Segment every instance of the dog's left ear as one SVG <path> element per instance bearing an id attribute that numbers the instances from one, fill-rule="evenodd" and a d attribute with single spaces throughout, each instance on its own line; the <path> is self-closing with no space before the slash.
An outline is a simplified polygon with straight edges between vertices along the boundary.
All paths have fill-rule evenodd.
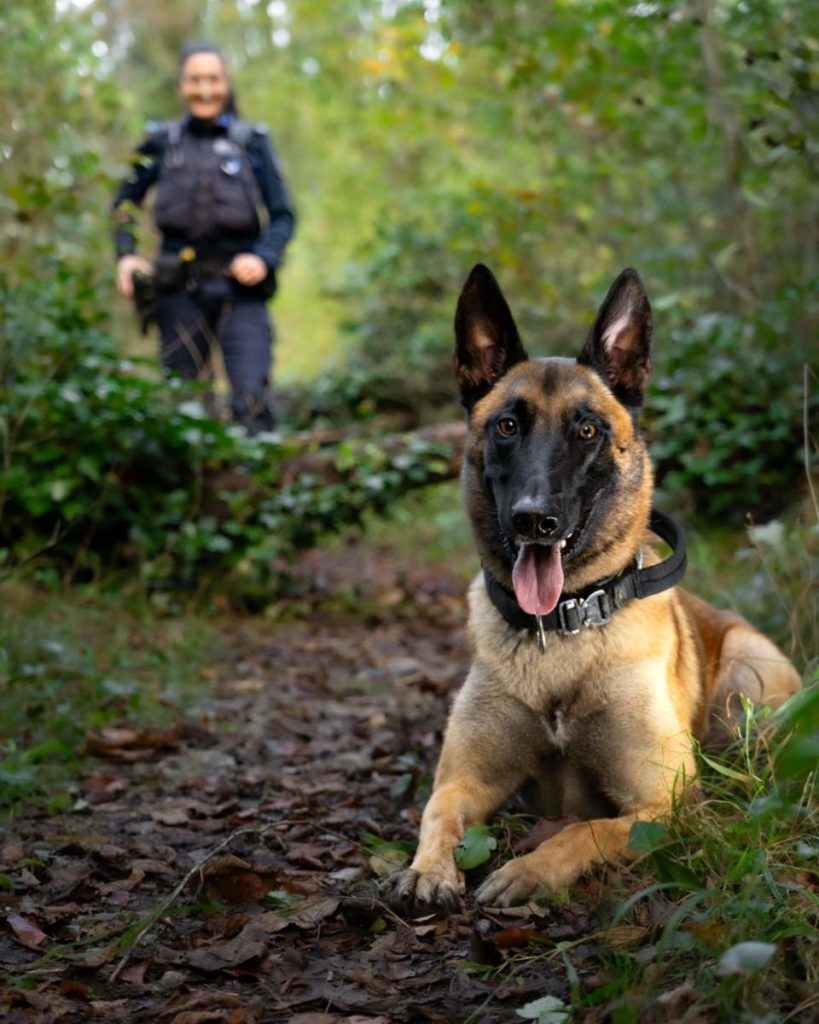
<path id="1" fill-rule="evenodd" d="M 468 409 L 492 387 L 514 364 L 527 359 L 514 319 L 496 279 L 486 266 L 478 264 L 472 269 L 459 298 L 455 318 L 455 368 L 463 403 Z"/>
<path id="2" fill-rule="evenodd" d="M 623 404 L 634 407 L 641 406 L 650 370 L 650 350 L 653 325 L 651 308 L 642 282 L 636 271 L 630 268 L 621 273 L 611 287 L 599 311 L 578 361 L 596 370 Z"/>

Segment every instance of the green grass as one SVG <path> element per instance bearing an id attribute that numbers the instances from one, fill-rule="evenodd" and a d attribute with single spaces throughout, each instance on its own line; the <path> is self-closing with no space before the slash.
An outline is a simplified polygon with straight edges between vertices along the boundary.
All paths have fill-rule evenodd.
<path id="1" fill-rule="evenodd" d="M 22 583 L 7 583 L 0 588 L 0 808 L 3 815 L 23 803 L 44 804 L 55 811 L 70 804 L 73 778 L 83 763 L 85 732 L 122 720 L 131 725 L 167 725 L 177 722 L 212 683 L 207 673 L 220 639 L 213 625 L 191 615 L 162 619 L 143 597 L 128 601 L 126 592 L 109 595 L 94 592 L 46 590 Z"/>
<path id="2" fill-rule="evenodd" d="M 666 823 L 640 823 L 632 830 L 632 843 L 642 854 L 627 870 L 610 872 L 601 889 L 591 889 L 600 930 L 582 941 L 598 941 L 602 950 L 590 964 L 588 950 L 575 962 L 572 943 L 536 943 L 507 959 L 494 973 L 511 978 L 524 966 L 542 962 L 544 976 L 554 976 L 555 964 L 562 964 L 570 997 L 563 1005 L 573 1021 L 593 1010 L 593 1020 L 629 1024 L 652 1021 L 730 1022 L 736 1024 L 812 1019 L 819 1000 L 819 809 L 816 772 L 819 747 L 819 678 L 772 717 L 762 711 L 724 755 L 701 755 L 698 785 Z M 516 818 L 502 823 L 515 830 Z"/>
<path id="3" fill-rule="evenodd" d="M 816 942 L 819 913 L 819 810 L 816 799 L 816 760 L 808 748 L 819 737 L 819 686 L 795 698 L 790 712 L 777 716 L 783 725 L 773 737 L 751 728 L 724 757 L 703 756 L 699 796 L 680 806 L 667 826 L 643 826 L 644 876 L 616 911 L 612 925 L 633 924 L 647 929 L 647 943 L 612 956 L 611 974 L 621 991 L 607 994 L 619 1011 L 611 1019 L 635 1020 L 635 1014 L 664 994 L 694 982 L 692 1005 L 717 1011 L 721 1020 L 782 1019 L 783 1013 L 809 1004 L 819 985 L 819 959 Z M 732 967 L 729 952 L 741 943 L 770 943 L 770 961 L 756 965 L 746 956 Z"/>

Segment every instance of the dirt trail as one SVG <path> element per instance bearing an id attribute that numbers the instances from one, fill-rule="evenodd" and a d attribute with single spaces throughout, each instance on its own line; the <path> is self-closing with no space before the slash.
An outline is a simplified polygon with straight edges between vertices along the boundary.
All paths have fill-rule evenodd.
<path id="1" fill-rule="evenodd" d="M 204 702 L 197 720 L 163 735 L 109 730 L 92 739 L 98 753 L 80 786 L 71 814 L 23 816 L 0 844 L 0 871 L 14 886 L 1 894 L 6 925 L 0 928 L 0 962 L 9 983 L 0 994 L 0 1018 L 12 1022 L 134 1021 L 323 1024 L 392 1024 L 513 1021 L 524 1004 L 545 995 L 568 996 L 562 942 L 580 979 L 594 987 L 598 948 L 593 939 L 600 889 L 591 881 L 572 906 L 555 906 L 534 919 L 527 912 L 478 912 L 467 900 L 460 915 L 405 922 L 380 901 L 375 883 L 402 851 L 380 843 L 413 843 L 449 700 L 469 664 L 464 629 L 463 584 L 435 570 L 408 567 L 360 550 L 307 563 L 306 572 L 323 578 L 324 600 L 305 599 L 306 617 L 295 622 L 237 621 L 234 660 L 215 699 Z M 360 595 L 360 614 L 332 608 L 327 596 L 347 585 L 352 571 L 367 582 Z"/>

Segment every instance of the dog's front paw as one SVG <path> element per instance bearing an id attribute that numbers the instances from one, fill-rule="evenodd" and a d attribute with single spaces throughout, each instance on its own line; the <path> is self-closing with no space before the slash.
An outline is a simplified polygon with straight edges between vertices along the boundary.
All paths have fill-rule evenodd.
<path id="1" fill-rule="evenodd" d="M 460 897 L 463 892 L 463 884 L 453 866 L 453 870 L 449 872 L 432 871 L 422 872 L 409 868 L 392 877 L 386 884 L 386 898 L 397 909 L 419 916 L 441 909 L 451 912 L 458 910 Z"/>
<path id="2" fill-rule="evenodd" d="M 489 875 L 476 892 L 476 898 L 479 903 L 490 906 L 507 907 L 525 902 L 550 890 L 552 886 L 529 866 L 525 863 L 525 858 L 521 857 L 510 861 Z"/>

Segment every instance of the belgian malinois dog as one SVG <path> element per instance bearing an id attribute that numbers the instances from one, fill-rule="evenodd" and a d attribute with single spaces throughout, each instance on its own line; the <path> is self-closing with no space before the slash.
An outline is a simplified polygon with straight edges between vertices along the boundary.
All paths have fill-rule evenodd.
<path id="1" fill-rule="evenodd" d="M 637 272 L 626 269 L 611 286 L 578 358 L 528 359 L 504 296 L 489 269 L 478 264 L 462 289 L 455 320 L 457 377 L 469 420 L 462 478 L 465 501 L 484 570 L 471 585 L 469 629 L 475 660 L 451 711 L 431 797 L 423 815 L 418 849 L 410 868 L 395 877 L 391 896 L 402 905 L 454 907 L 465 888 L 453 854 L 467 827 L 483 822 L 518 790 L 535 814 L 578 819 L 528 853 L 511 860 L 488 876 L 476 894 L 481 903 L 504 906 L 569 886 L 596 864 L 628 858 L 629 832 L 634 821 L 663 817 L 695 773 L 694 740 L 713 745 L 723 739 L 744 697 L 775 707 L 800 687 L 800 678 L 783 653 L 738 614 L 718 610 L 674 585 L 684 573 L 684 539 L 672 519 L 652 510 L 652 467 L 636 421 L 650 370 L 651 308 Z M 675 549 L 664 561 L 649 546 L 649 529 Z"/>

